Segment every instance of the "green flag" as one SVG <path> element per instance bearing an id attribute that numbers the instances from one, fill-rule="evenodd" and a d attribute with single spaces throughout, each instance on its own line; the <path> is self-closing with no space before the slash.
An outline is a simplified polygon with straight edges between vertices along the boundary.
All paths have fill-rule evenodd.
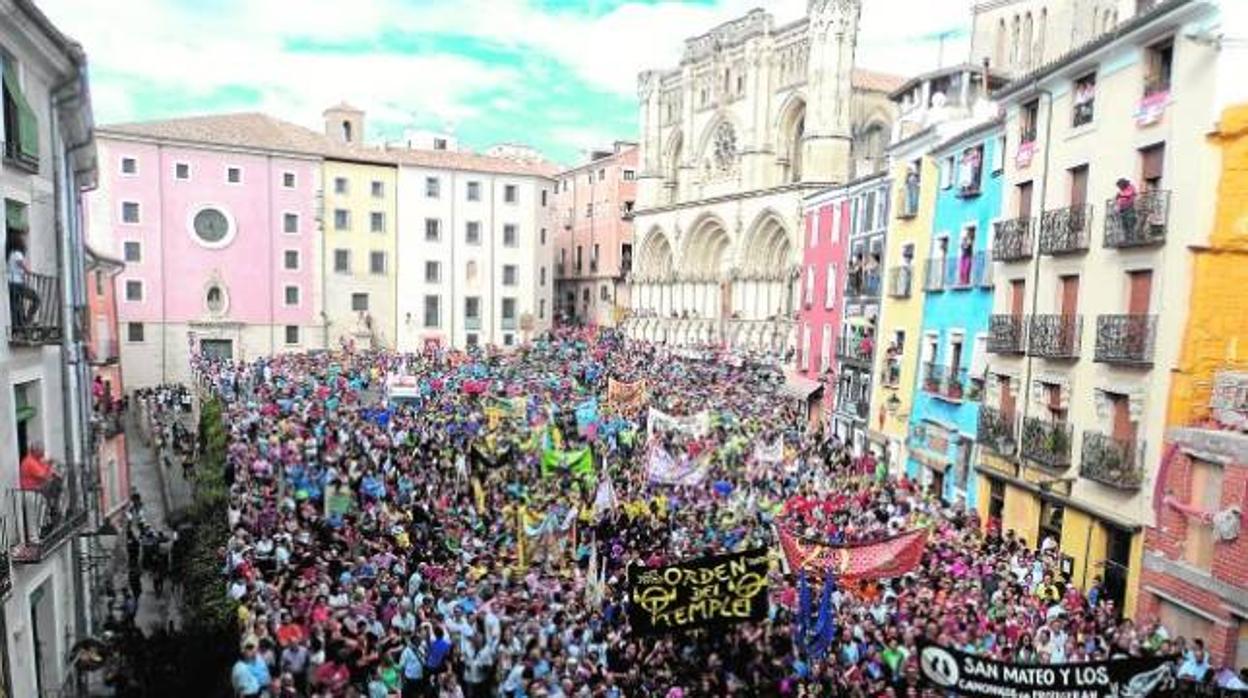
<path id="1" fill-rule="evenodd" d="M 548 449 L 543 452 L 541 464 L 543 477 L 551 477 L 565 471 L 578 478 L 594 478 L 594 468 L 592 451 L 586 447 L 578 450 L 563 451 Z"/>

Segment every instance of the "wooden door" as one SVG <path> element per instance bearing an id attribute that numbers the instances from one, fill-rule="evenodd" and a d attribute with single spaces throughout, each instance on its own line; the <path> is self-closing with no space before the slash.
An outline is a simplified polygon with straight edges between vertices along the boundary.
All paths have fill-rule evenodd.
<path id="1" fill-rule="evenodd" d="M 1152 270 L 1138 270 L 1128 272 L 1128 303 L 1127 312 L 1131 315 L 1147 315 L 1150 309 L 1152 276 Z"/>
<path id="2" fill-rule="evenodd" d="M 1088 167 L 1085 165 L 1070 169 L 1070 182 L 1071 186 L 1070 197 L 1070 203 L 1072 207 L 1080 207 L 1086 204 L 1087 200 Z"/>
<path id="3" fill-rule="evenodd" d="M 1009 376 L 999 376 L 998 382 L 1000 393 L 1000 412 L 1008 419 L 1012 419 L 1016 408 L 1016 399 L 1012 391 L 1011 380 Z"/>
<path id="4" fill-rule="evenodd" d="M 1018 209 L 1019 217 L 1031 217 L 1032 201 L 1033 183 L 1029 181 L 1017 185 L 1018 199 Z"/>
<path id="5" fill-rule="evenodd" d="M 1077 313 L 1079 288 L 1079 275 L 1065 275 L 1060 278 L 1060 295 L 1059 299 L 1061 315 L 1068 318 L 1073 316 Z"/>
<path id="6" fill-rule="evenodd" d="M 1025 279 L 1013 279 L 1010 283 L 1010 301 L 1011 315 L 1015 317 L 1019 317 L 1023 314 L 1025 303 Z"/>
<path id="7" fill-rule="evenodd" d="M 1111 393 L 1109 396 L 1112 402 L 1112 437 L 1119 442 L 1129 443 L 1133 442 L 1135 434 L 1135 424 L 1131 422 L 1128 397 L 1124 395 Z"/>

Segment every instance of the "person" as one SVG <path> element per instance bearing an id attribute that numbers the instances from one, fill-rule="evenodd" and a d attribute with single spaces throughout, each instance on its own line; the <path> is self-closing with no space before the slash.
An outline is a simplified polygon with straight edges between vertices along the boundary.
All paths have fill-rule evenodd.
<path id="1" fill-rule="evenodd" d="M 959 285 L 964 286 L 970 286 L 973 267 L 973 260 L 974 234 L 973 229 L 968 229 L 963 233 L 960 246 L 959 269 Z"/>
<path id="2" fill-rule="evenodd" d="M 1179 679 L 1187 679 L 1197 682 L 1203 682 L 1210 669 L 1209 659 L 1206 653 L 1203 640 L 1198 638 L 1193 641 L 1193 646 L 1185 653 L 1176 675 Z"/>
<path id="3" fill-rule="evenodd" d="M 30 325 L 40 306 L 39 294 L 29 286 L 28 276 L 31 272 L 26 255 L 26 232 L 10 229 L 6 246 L 6 274 L 10 292 L 11 322 L 15 328 Z"/>
<path id="4" fill-rule="evenodd" d="M 905 213 L 909 215 L 916 215 L 919 207 L 920 185 L 920 175 L 916 166 L 912 164 L 907 167 L 907 171 L 905 181 L 906 195 L 905 202 L 906 204 Z"/>
<path id="5" fill-rule="evenodd" d="M 41 445 L 36 443 L 31 445 L 19 463 L 19 485 L 22 490 L 38 492 L 42 496 L 44 507 L 39 519 L 40 531 L 44 532 L 56 525 L 62 517 L 60 498 L 62 487 L 62 477 L 49 459 L 45 458 Z"/>
<path id="6" fill-rule="evenodd" d="M 1117 191 L 1114 202 L 1114 213 L 1118 219 L 1121 231 L 1125 238 L 1129 240 L 1133 238 L 1136 232 L 1137 213 L 1136 208 L 1137 191 L 1134 185 L 1126 178 L 1119 178 L 1116 183 Z"/>
<path id="7" fill-rule="evenodd" d="M 257 659 L 256 654 L 256 645 L 250 641 L 243 645 L 240 658 L 235 662 L 231 671 L 231 684 L 236 698 L 259 698 L 263 687 L 267 686 L 267 681 L 261 682 L 253 668 Z"/>

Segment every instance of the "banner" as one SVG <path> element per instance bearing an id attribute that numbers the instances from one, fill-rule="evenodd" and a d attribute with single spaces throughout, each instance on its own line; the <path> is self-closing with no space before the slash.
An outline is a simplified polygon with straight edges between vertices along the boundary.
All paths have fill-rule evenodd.
<path id="1" fill-rule="evenodd" d="M 659 568 L 629 567 L 630 604 L 628 610 L 632 632 L 636 634 L 655 634 L 681 630 L 723 626 L 750 620 L 760 620 L 766 617 L 768 610 L 767 575 L 769 567 L 769 558 L 766 548 L 694 559 Z"/>
<path id="2" fill-rule="evenodd" d="M 1161 695 L 1170 688 L 1174 657 L 1129 658 L 1096 662 L 1061 664 L 1012 664 L 999 662 L 932 644 L 921 644 L 919 654 L 921 675 L 925 683 L 947 691 L 955 691 L 960 696 L 994 698 L 1009 696 L 1016 698 L 1142 698 L 1152 695 Z"/>
<path id="3" fill-rule="evenodd" d="M 783 438 L 778 437 L 770 445 L 759 442 L 755 447 L 753 455 L 755 461 L 759 463 L 768 463 L 772 464 L 784 462 L 784 443 Z"/>
<path id="4" fill-rule="evenodd" d="M 682 417 L 667 414 L 651 407 L 648 411 L 647 430 L 647 437 L 652 439 L 656 430 L 674 431 L 700 438 L 705 436 L 710 430 L 710 420 L 709 413 L 704 410 L 696 414 Z"/>
<path id="5" fill-rule="evenodd" d="M 692 459 L 687 454 L 682 454 L 679 460 L 665 449 L 656 444 L 649 449 L 647 456 L 647 466 L 646 470 L 649 481 L 654 483 L 674 486 L 687 485 L 701 485 L 707 477 L 707 466 Z"/>
<path id="6" fill-rule="evenodd" d="M 591 478 L 595 475 L 591 449 L 587 447 L 576 450 L 568 451 L 548 449 L 543 452 L 541 462 L 542 477 L 551 477 L 561 472 L 565 472 L 572 476 L 582 478 Z"/>
<path id="7" fill-rule="evenodd" d="M 645 379 L 629 383 L 609 378 L 607 391 L 606 402 L 619 409 L 630 409 L 644 405 L 648 400 L 648 385 Z"/>
<path id="8" fill-rule="evenodd" d="M 575 419 L 579 431 L 583 433 L 588 427 L 596 422 L 598 418 L 598 406 L 596 398 L 591 398 L 575 406 Z"/>
<path id="9" fill-rule="evenodd" d="M 797 574 L 803 571 L 813 578 L 822 579 L 826 570 L 830 570 L 845 587 L 852 588 L 860 580 L 898 577 L 912 571 L 918 566 L 926 545 L 928 530 L 920 529 L 877 542 L 838 546 L 802 538 L 780 527 L 778 531 L 782 550 L 793 572 Z"/>

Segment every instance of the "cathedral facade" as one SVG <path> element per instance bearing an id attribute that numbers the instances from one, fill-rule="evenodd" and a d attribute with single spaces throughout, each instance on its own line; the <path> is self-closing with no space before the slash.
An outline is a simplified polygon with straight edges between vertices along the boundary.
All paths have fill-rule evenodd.
<path id="1" fill-rule="evenodd" d="M 628 332 L 633 336 L 680 345 L 723 345 L 781 353 L 794 347 L 799 268 L 806 231 L 801 229 L 803 199 L 809 194 L 881 171 L 895 111 L 888 94 L 903 82 L 899 78 L 855 69 L 854 62 L 861 7 L 860 0 L 810 0 L 806 17 L 778 28 L 770 14 L 760 9 L 687 40 L 679 67 L 642 73 L 639 78 L 641 137 L 635 234 L 637 238 Z"/>

